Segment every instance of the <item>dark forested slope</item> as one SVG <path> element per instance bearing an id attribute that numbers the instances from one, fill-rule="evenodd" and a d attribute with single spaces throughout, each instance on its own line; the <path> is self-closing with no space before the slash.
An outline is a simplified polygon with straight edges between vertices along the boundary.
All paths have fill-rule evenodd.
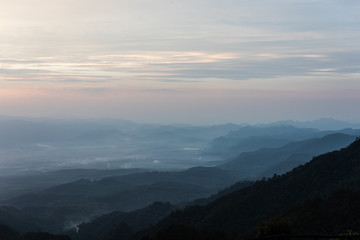
<path id="1" fill-rule="evenodd" d="M 360 227 L 360 208 L 359 204 L 360 200 L 360 191 L 348 190 L 337 190 L 325 197 L 314 197 L 303 202 L 288 210 L 278 218 L 288 219 L 290 228 L 293 233 L 322 234 L 334 234 L 345 233 L 350 231 L 359 233 Z"/>
<path id="2" fill-rule="evenodd" d="M 188 207 L 183 210 L 174 212 L 162 220 L 154 227 L 148 230 L 145 234 L 153 234 L 172 225 L 177 225 L 181 224 L 201 229 L 222 230 L 244 234 L 250 234 L 257 225 L 263 220 L 279 214 L 311 197 L 322 197 L 337 189 L 351 189 L 356 190 L 360 188 L 360 140 L 358 139 L 346 148 L 316 157 L 310 162 L 304 165 L 296 168 L 290 172 L 281 176 L 276 176 L 270 179 L 259 181 L 251 186 L 229 194 L 201 207 Z"/>
<path id="3" fill-rule="evenodd" d="M 168 215 L 176 207 L 168 203 L 163 203 L 157 202 L 148 206 L 148 207 L 131 212 L 113 212 L 94 219 L 88 223 L 84 223 L 78 226 L 77 230 L 69 231 L 68 233 L 73 239 L 80 240 L 101 240 L 115 236 L 121 236 L 144 229 L 150 225 L 155 224 L 162 218 Z M 122 233 L 115 233 L 120 231 Z"/>

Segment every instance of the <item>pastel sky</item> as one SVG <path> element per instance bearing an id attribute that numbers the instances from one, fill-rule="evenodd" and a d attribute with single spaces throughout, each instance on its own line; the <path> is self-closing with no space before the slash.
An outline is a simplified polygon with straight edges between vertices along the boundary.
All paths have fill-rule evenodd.
<path id="1" fill-rule="evenodd" d="M 360 1 L 356 0 L 170 0 L 30 0 L 0 0 L 0 115 L 18 115 L 32 117 L 88 118 L 99 117 L 123 118 L 143 122 L 177 123 L 266 122 L 285 119 L 310 120 L 325 117 L 332 117 L 343 120 L 360 121 Z"/>

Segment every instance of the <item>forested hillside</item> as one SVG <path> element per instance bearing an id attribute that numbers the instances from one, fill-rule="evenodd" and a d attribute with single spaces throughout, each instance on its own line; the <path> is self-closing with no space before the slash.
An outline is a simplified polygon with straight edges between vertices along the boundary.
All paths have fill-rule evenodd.
<path id="1" fill-rule="evenodd" d="M 224 196 L 204 206 L 198 206 L 190 207 L 174 212 L 159 222 L 156 226 L 149 229 L 141 234 L 154 234 L 159 231 L 173 225 L 182 225 L 202 230 L 218 230 L 225 231 L 229 233 L 235 232 L 241 235 L 251 235 L 256 227 L 263 221 L 284 212 L 289 208 L 297 206 L 309 198 L 324 198 L 326 200 L 331 192 L 343 189 L 350 189 L 357 192 L 360 188 L 360 140 L 358 139 L 348 147 L 339 151 L 336 151 L 319 156 L 303 166 L 299 166 L 290 172 L 281 176 L 275 176 L 270 179 L 259 181 L 248 187 Z M 356 227 L 358 230 L 360 226 L 344 226 L 340 229 L 334 229 L 333 233 L 340 233 L 346 230 L 345 227 Z"/>

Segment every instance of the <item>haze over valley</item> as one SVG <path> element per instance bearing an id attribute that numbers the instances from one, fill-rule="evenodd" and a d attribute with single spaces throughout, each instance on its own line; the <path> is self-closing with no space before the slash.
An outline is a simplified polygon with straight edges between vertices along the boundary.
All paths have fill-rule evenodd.
<path id="1" fill-rule="evenodd" d="M 360 113 L 360 0 L 320 0 L 181 0 L 101 0 L 0 0 L 0 240 L 235 240 L 360 239 Z"/>
<path id="2" fill-rule="evenodd" d="M 254 125 L 229 123 L 220 125 L 201 126 L 176 124 L 172 125 L 141 124 L 125 120 L 107 119 L 60 120 L 52 119 L 10 118 L 1 118 L 1 144 L 2 160 L 0 194 L 1 205 L 6 206 L 1 208 L 0 223 L 10 226 L 21 232 L 40 230 L 55 233 L 64 233 L 90 221 L 98 216 L 118 211 L 131 213 L 147 207 L 156 202 L 160 202 L 168 204 L 161 216 L 145 223 L 133 223 L 143 226 L 135 231 L 144 229 L 148 224 L 152 224 L 176 209 L 195 204 L 206 204 L 229 193 L 251 185 L 253 181 L 271 177 L 275 174 L 282 174 L 308 162 L 317 155 L 346 147 L 360 136 L 360 129 L 352 128 L 359 125 L 331 119 L 325 119 L 304 123 L 288 121 Z M 332 123 L 328 131 L 310 127 L 318 126 L 323 121 L 324 125 Z M 299 124 L 307 125 L 300 129 Z M 43 222 L 51 222 L 45 226 Z"/>

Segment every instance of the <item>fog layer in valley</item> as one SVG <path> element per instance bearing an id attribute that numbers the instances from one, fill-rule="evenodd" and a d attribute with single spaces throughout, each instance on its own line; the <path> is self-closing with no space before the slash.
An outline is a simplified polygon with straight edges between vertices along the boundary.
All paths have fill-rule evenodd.
<path id="1" fill-rule="evenodd" d="M 8 225 L 20 232 L 39 230 L 53 232 L 61 232 L 73 228 L 98 216 L 116 211 L 123 211 L 121 219 L 140 209 L 164 207 L 160 217 L 141 223 L 147 225 L 167 214 L 170 210 L 193 204 L 205 204 L 226 194 L 248 186 L 252 181 L 284 173 L 311 160 L 314 156 L 346 147 L 360 135 L 357 125 L 329 119 L 324 119 L 304 123 L 289 121 L 258 125 L 246 125 L 228 124 L 208 126 L 139 124 L 130 121 L 110 119 L 94 120 L 66 120 L 11 118 L 0 118 L 0 207 L 0 224 Z M 165 202 L 165 205 L 150 205 L 155 202 Z M 323 123 L 323 129 L 315 128 Z"/>
<path id="2" fill-rule="evenodd" d="M 204 127 L 200 127 L 173 125 L 166 126 L 138 124 L 129 121 L 119 120 L 74 120 L 70 121 L 22 119 L 0 119 L 0 167 L 0 175 L 7 175 L 17 174 L 28 171 L 44 171 L 74 168 L 121 169 L 136 168 L 165 169 L 182 169 L 199 165 L 205 165 L 210 161 L 218 159 L 208 156 L 204 158 L 201 154 L 202 149 L 214 138 L 239 127 L 233 124 Z"/>

